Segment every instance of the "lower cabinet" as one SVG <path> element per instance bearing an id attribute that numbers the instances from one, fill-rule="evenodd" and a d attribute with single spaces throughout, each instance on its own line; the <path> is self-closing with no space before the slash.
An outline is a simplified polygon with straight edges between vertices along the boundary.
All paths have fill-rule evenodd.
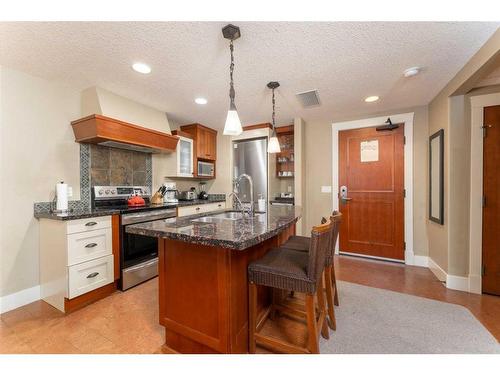
<path id="1" fill-rule="evenodd" d="M 63 312 L 67 312 L 67 306 L 72 305 L 71 310 L 78 308 L 78 301 L 82 301 L 86 304 L 93 301 L 93 293 L 101 298 L 103 294 L 101 288 L 108 286 L 106 290 L 114 290 L 108 285 L 114 283 L 114 264 L 112 244 L 112 234 L 111 215 L 103 217 L 63 221 L 48 219 L 40 219 L 40 272 L 41 298 L 45 301 Z"/>
<path id="2" fill-rule="evenodd" d="M 211 203 L 178 207 L 178 217 L 193 215 L 202 213 L 206 213 L 219 210 L 224 210 L 226 207 L 226 202 L 214 202 L 216 203 Z"/>

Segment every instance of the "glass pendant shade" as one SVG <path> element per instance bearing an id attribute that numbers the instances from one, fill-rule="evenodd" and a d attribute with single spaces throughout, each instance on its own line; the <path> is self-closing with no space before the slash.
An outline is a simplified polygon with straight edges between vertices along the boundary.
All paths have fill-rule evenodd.
<path id="1" fill-rule="evenodd" d="M 280 153 L 281 151 L 278 139 L 275 131 L 273 131 L 273 132 L 270 138 L 269 137 L 268 149 L 268 153 Z"/>
<path id="2" fill-rule="evenodd" d="M 243 131 L 241 123 L 235 106 L 234 103 L 231 103 L 227 116 L 223 133 L 225 135 L 229 135 L 233 136 L 240 135 Z"/>

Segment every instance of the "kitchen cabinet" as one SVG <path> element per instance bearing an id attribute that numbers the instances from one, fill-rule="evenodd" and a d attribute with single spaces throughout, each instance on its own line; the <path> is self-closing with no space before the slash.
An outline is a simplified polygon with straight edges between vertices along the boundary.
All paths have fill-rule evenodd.
<path id="1" fill-rule="evenodd" d="M 186 216 L 203 213 L 207 213 L 220 210 L 224 210 L 226 207 L 226 202 L 214 202 L 216 203 L 211 203 L 195 205 L 179 207 L 178 208 L 177 216 L 180 217 Z"/>
<path id="2" fill-rule="evenodd" d="M 193 177 L 194 168 L 193 159 L 194 150 L 193 144 L 193 140 L 188 138 L 183 137 L 179 137 L 179 142 L 177 148 L 177 176 L 182 177 Z"/>
<path id="3" fill-rule="evenodd" d="M 115 279 L 113 245 L 112 224 L 111 216 L 97 217 L 65 221 L 40 218 L 40 281 L 41 298 L 64 313 L 100 298 L 115 290 L 114 283 Z"/>
<path id="4" fill-rule="evenodd" d="M 188 125 L 184 125 L 180 127 L 181 131 L 189 134 L 193 139 L 194 143 L 193 166 L 194 176 L 197 177 L 197 161 L 206 161 L 215 163 L 217 156 L 217 131 L 201 124 L 190 124 Z"/>

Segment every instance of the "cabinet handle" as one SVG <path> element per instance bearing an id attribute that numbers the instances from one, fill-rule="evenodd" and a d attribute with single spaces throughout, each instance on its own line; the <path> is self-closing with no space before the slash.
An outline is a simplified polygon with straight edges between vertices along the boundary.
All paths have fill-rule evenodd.
<path id="1" fill-rule="evenodd" d="M 97 225 L 97 222 L 89 222 L 84 225 L 86 226 L 92 226 Z"/>
<path id="2" fill-rule="evenodd" d="M 199 209 L 200 211 L 200 207 L 196 207 L 197 212 Z"/>
<path id="3" fill-rule="evenodd" d="M 88 279 L 96 277 L 98 274 L 99 276 L 99 272 L 94 272 L 90 274 L 87 276 Z"/>
<path id="4" fill-rule="evenodd" d="M 85 248 L 92 248 L 97 246 L 97 243 L 90 243 L 86 245 L 85 244 Z"/>
<path id="5" fill-rule="evenodd" d="M 222 207 L 221 203 L 220 205 L 219 203 L 218 207 Z"/>

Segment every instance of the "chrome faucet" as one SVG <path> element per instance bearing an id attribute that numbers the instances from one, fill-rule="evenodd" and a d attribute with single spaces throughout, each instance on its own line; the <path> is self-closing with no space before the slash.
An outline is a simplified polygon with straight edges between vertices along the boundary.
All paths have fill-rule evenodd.
<path id="1" fill-rule="evenodd" d="M 242 178 L 246 178 L 249 182 L 250 188 L 250 207 L 248 210 L 249 215 L 253 215 L 254 211 L 254 207 L 253 188 L 253 182 L 252 177 L 247 174 L 242 174 L 237 178 L 235 179 L 234 183 L 235 189 L 236 189 L 240 182 Z M 246 212 L 245 211 L 244 206 L 237 194 L 235 190 L 228 196 L 234 195 L 240 205 L 242 213 Z"/>

